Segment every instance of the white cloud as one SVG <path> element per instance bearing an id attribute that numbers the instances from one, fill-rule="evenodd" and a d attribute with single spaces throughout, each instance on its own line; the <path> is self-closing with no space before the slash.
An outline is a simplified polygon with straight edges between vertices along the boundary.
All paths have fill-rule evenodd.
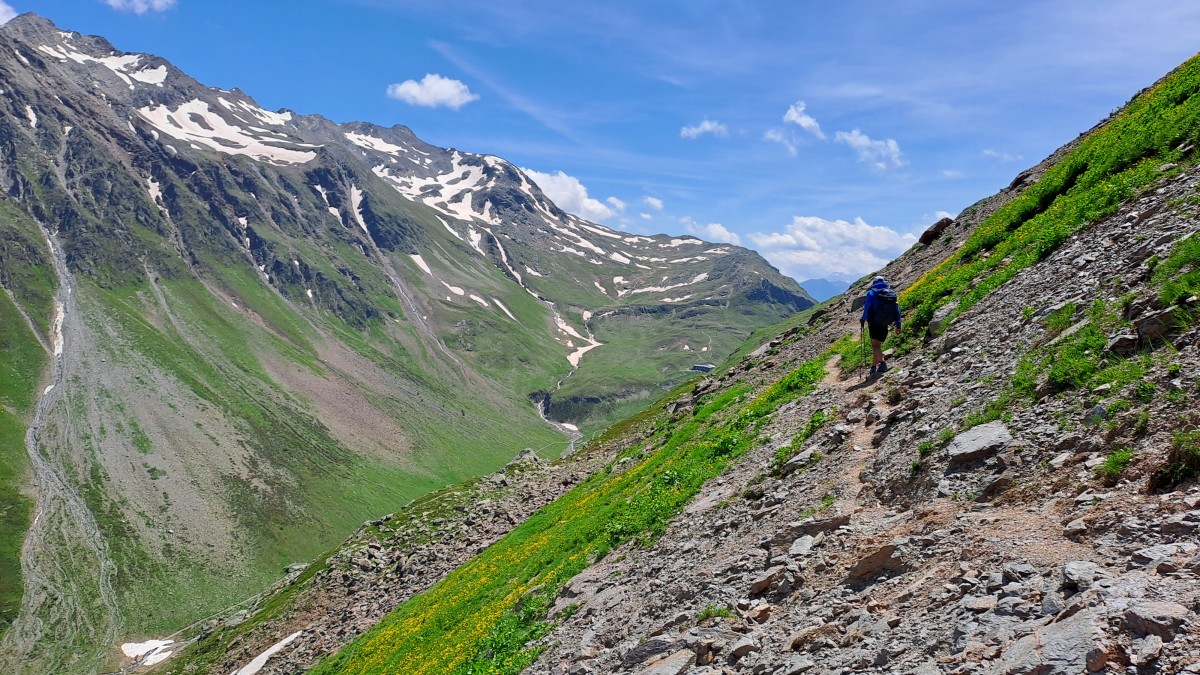
<path id="1" fill-rule="evenodd" d="M 664 208 L 664 204 L 662 200 L 654 197 L 648 196 L 644 196 L 642 202 L 657 211 L 660 211 Z"/>
<path id="2" fill-rule="evenodd" d="M 1023 155 L 1015 155 L 1005 152 L 1001 152 L 989 148 L 982 151 L 982 154 L 987 157 L 994 158 L 1004 162 L 1008 162 L 1017 161 L 1023 159 Z"/>
<path id="3" fill-rule="evenodd" d="M 618 213 L 624 213 L 627 206 L 625 202 L 615 197 L 611 196 L 604 200 Z"/>
<path id="4" fill-rule="evenodd" d="M 963 171 L 955 169 L 945 169 L 941 172 L 943 177 L 950 179 L 962 179 L 965 175 Z"/>
<path id="5" fill-rule="evenodd" d="M 701 225 L 689 217 L 683 217 L 678 220 L 684 224 L 689 233 L 695 234 L 710 242 L 725 243 L 740 245 L 740 236 L 736 233 L 731 231 L 719 223 L 712 223 Z"/>
<path id="6" fill-rule="evenodd" d="M 820 139 L 827 138 L 820 128 L 819 123 L 812 117 L 805 113 L 806 103 L 803 101 L 798 101 L 790 107 L 783 117 L 784 122 L 795 124 Z"/>
<path id="7" fill-rule="evenodd" d="M 912 234 L 901 234 L 887 227 L 872 226 L 857 217 L 852 223 L 844 220 L 828 220 L 813 216 L 797 216 L 780 232 L 750 234 L 749 239 L 767 260 L 797 279 L 845 277 L 855 278 L 879 269 L 910 247 L 918 238 Z"/>
<path id="8" fill-rule="evenodd" d="M 888 139 L 881 141 L 873 140 L 859 130 L 855 129 L 850 132 L 836 132 L 835 141 L 848 145 L 857 153 L 859 160 L 871 166 L 872 170 L 882 172 L 897 169 L 907 164 L 895 139 Z"/>
<path id="9" fill-rule="evenodd" d="M 777 129 L 769 129 L 763 134 L 763 139 L 772 142 L 782 145 L 787 151 L 789 156 L 794 157 L 797 155 L 797 151 L 796 146 L 789 134 Z"/>
<path id="10" fill-rule="evenodd" d="M 687 139 L 695 139 L 706 134 L 711 134 L 715 136 L 723 137 L 728 135 L 728 129 L 724 124 L 705 118 L 701 123 L 695 126 L 685 126 L 681 128 L 680 137 Z"/>
<path id="11" fill-rule="evenodd" d="M 403 101 L 409 104 L 432 108 L 442 106 L 457 110 L 466 104 L 479 99 L 479 96 L 471 92 L 466 84 L 457 80 L 430 73 L 419 82 L 412 80 L 407 80 L 401 83 L 388 85 L 387 95 L 391 98 Z"/>
<path id="12" fill-rule="evenodd" d="M 600 201 L 588 196 L 587 188 L 576 178 L 561 171 L 551 174 L 543 173 L 526 168 L 520 169 L 558 206 L 568 212 L 588 220 L 598 222 L 613 217 L 615 212 Z"/>
<path id="13" fill-rule="evenodd" d="M 652 220 L 653 216 L 652 215 L 647 213 L 641 212 L 640 214 L 639 212 L 639 217 L 644 220 Z"/>
<path id="14" fill-rule="evenodd" d="M 0 0 L 0 24 L 6 23 L 17 16 L 17 12 L 10 6 L 6 3 Z"/>
<path id="15" fill-rule="evenodd" d="M 162 12 L 168 10 L 176 5 L 176 0 L 106 0 L 106 3 L 112 8 L 121 11 L 131 11 L 139 15 L 151 11 Z"/>

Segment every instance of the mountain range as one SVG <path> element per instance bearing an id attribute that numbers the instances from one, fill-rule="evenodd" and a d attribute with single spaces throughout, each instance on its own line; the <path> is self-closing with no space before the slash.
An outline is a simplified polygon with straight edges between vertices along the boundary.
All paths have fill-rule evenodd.
<path id="1" fill-rule="evenodd" d="M 750 250 L 688 236 L 632 235 L 589 222 L 558 209 L 524 173 L 501 158 L 428 145 L 403 126 L 384 128 L 262 108 L 244 92 L 206 87 L 158 56 L 123 53 L 102 38 L 67 31 L 27 13 L 0 27 L 0 280 L 6 292 L 0 297 L 0 449 L 0 650 L 7 661 L 48 672 L 93 671 L 119 636 L 176 630 L 264 587 L 289 563 L 310 559 L 363 522 L 437 488 L 496 470 L 525 447 L 554 458 L 685 380 L 693 364 L 721 360 L 754 331 L 814 305 L 811 297 Z"/>

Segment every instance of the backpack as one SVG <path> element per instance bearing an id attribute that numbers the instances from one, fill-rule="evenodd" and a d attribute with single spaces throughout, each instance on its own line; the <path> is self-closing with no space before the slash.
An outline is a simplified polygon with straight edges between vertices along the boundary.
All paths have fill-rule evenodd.
<path id="1" fill-rule="evenodd" d="M 868 322 L 873 325 L 888 325 L 895 324 L 900 318 L 900 313 L 898 305 L 898 296 L 896 292 L 888 287 L 884 289 L 874 289 L 874 299 L 868 317 Z"/>

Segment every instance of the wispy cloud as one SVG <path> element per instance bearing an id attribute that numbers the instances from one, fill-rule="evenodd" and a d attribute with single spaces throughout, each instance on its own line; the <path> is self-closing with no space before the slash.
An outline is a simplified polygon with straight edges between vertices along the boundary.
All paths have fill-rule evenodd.
<path id="1" fill-rule="evenodd" d="M 457 110 L 468 103 L 479 99 L 479 96 L 471 92 L 466 84 L 458 80 L 444 77 L 439 74 L 429 73 L 421 81 L 411 80 L 389 85 L 387 89 L 388 97 L 414 105 L 433 108 L 446 107 Z"/>
<path id="2" fill-rule="evenodd" d="M 728 135 L 728 128 L 722 123 L 705 118 L 702 122 L 694 126 L 685 126 L 681 128 L 680 135 L 681 138 L 693 140 L 707 134 L 720 137 L 724 137 Z"/>
<path id="3" fill-rule="evenodd" d="M 795 278 L 846 277 L 856 278 L 881 267 L 911 246 L 917 239 L 915 235 L 899 233 L 887 227 L 870 225 L 858 217 L 852 222 L 841 220 L 829 220 L 813 216 L 796 216 L 782 231 L 750 234 L 749 239 L 767 259 Z"/>
<path id="4" fill-rule="evenodd" d="M 1017 154 L 1009 154 L 1011 153 L 997 151 L 989 148 L 982 151 L 982 154 L 986 157 L 993 158 L 1005 162 L 1010 162 L 1022 160 L 1024 156 Z"/>
<path id="5" fill-rule="evenodd" d="M 627 206 L 625 202 L 614 196 L 610 196 L 605 200 L 613 209 L 616 213 L 624 213 Z"/>
<path id="6" fill-rule="evenodd" d="M 858 129 L 848 132 L 837 131 L 835 138 L 837 142 L 846 144 L 854 150 L 858 156 L 859 160 L 869 165 L 874 171 L 883 172 L 900 168 L 906 165 L 906 161 L 903 156 L 898 144 L 894 139 L 878 140 L 873 140 Z"/>
<path id="7" fill-rule="evenodd" d="M 449 45 L 441 42 L 433 41 L 430 46 L 459 69 L 481 83 L 488 89 L 496 93 L 506 104 L 531 118 L 545 127 L 572 141 L 582 144 L 574 130 L 567 122 L 566 116 L 520 93 L 506 84 L 483 68 L 478 66 L 470 59 L 464 57 Z"/>
<path id="8" fill-rule="evenodd" d="M 6 23 L 17 16 L 17 12 L 10 6 L 6 3 L 0 0 L 0 25 Z"/>
<path id="9" fill-rule="evenodd" d="M 176 0 L 105 0 L 107 5 L 114 9 L 121 11 L 129 11 L 140 15 L 149 11 L 162 12 L 168 10 L 176 5 Z"/>
<path id="10" fill-rule="evenodd" d="M 803 101 L 798 101 L 790 107 L 783 117 L 784 122 L 794 124 L 798 126 L 820 139 L 825 139 L 826 137 L 822 131 L 818 122 L 811 116 L 806 113 L 806 103 Z"/>
<path id="11" fill-rule="evenodd" d="M 763 136 L 764 140 L 776 143 L 782 145 L 787 151 L 789 156 L 794 157 L 798 154 L 795 142 L 791 135 L 778 129 L 768 129 Z"/>
<path id="12" fill-rule="evenodd" d="M 657 211 L 661 211 L 664 207 L 664 203 L 661 199 L 650 196 L 644 196 L 642 201 L 646 205 Z"/>
<path id="13" fill-rule="evenodd" d="M 587 188 L 576 178 L 567 174 L 560 170 L 551 175 L 526 168 L 520 169 L 558 206 L 564 210 L 587 220 L 599 222 L 614 216 L 614 211 L 600 201 L 589 196 Z"/>

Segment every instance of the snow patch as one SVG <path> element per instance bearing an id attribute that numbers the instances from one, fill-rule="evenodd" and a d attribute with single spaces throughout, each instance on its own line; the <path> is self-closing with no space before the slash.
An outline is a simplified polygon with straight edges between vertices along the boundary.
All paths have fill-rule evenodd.
<path id="1" fill-rule="evenodd" d="M 532 268 L 528 266 L 525 266 L 527 273 L 533 276 L 538 277 L 544 277 L 545 275 Z"/>
<path id="2" fill-rule="evenodd" d="M 613 260 L 622 264 L 629 264 L 633 261 L 631 259 L 617 252 L 613 252 L 608 256 Z"/>
<path id="3" fill-rule="evenodd" d="M 405 149 L 375 137 L 363 134 L 349 132 L 344 135 L 349 141 L 361 147 L 382 152 L 391 153 L 403 153 Z"/>
<path id="4" fill-rule="evenodd" d="M 363 193 L 356 185 L 351 185 L 351 200 L 352 212 L 357 222 L 363 231 L 369 234 L 369 232 L 362 213 L 361 202 L 362 204 Z"/>
<path id="5" fill-rule="evenodd" d="M 481 247 L 482 237 L 483 235 L 472 227 L 468 227 L 467 235 L 471 246 L 480 254 L 484 256 L 484 252 Z"/>
<path id="6" fill-rule="evenodd" d="M 136 80 L 149 84 L 153 84 L 162 88 L 167 77 L 168 72 L 166 67 L 161 65 L 155 68 L 145 69 L 130 73 L 130 77 Z"/>
<path id="7" fill-rule="evenodd" d="M 635 289 L 629 292 L 635 294 L 653 292 L 663 292 L 699 283 L 708 279 L 709 274 L 707 272 L 696 275 L 691 281 L 665 286 L 656 286 L 639 289 Z M 664 276 L 664 281 L 667 279 Z"/>
<path id="8" fill-rule="evenodd" d="M 461 235 L 451 227 L 445 220 L 438 216 L 435 216 L 445 229 L 451 233 L 456 238 L 461 241 L 465 241 L 462 235 Z"/>
<path id="9" fill-rule="evenodd" d="M 38 117 L 32 107 L 33 106 L 26 104 L 25 109 L 26 115 L 29 121 L 32 128 L 36 129 L 38 126 Z"/>
<path id="10" fill-rule="evenodd" d="M 141 643 L 126 643 L 121 645 L 121 650 L 127 658 L 140 659 L 145 658 L 142 665 L 151 665 L 160 662 L 171 655 L 172 651 L 165 651 L 164 648 L 173 644 L 173 640 L 152 640 Z"/>
<path id="11" fill-rule="evenodd" d="M 462 288 L 455 286 L 449 284 L 444 281 L 440 282 L 449 290 L 456 295 L 461 296 L 465 296 L 465 292 Z"/>
<path id="12" fill-rule="evenodd" d="M 250 663 L 233 673 L 232 675 L 256 675 L 266 665 L 269 660 L 298 638 L 304 631 L 297 631 L 276 643 L 253 659 Z"/>
<path id="13" fill-rule="evenodd" d="M 19 50 L 13 49 L 14 53 L 19 60 L 27 67 L 31 67 L 30 62 L 21 54 Z"/>
<path id="14" fill-rule="evenodd" d="M 247 156 L 260 161 L 279 164 L 306 163 L 316 158 L 316 151 L 298 149 L 316 147 L 305 144 L 288 142 L 275 138 L 260 138 L 237 126 L 232 125 L 205 102 L 197 99 L 182 104 L 173 110 L 164 105 L 139 108 L 138 112 L 158 130 L 180 140 L 202 145 L 212 150 L 227 154 Z M 267 143 L 278 144 L 286 143 L 293 147 L 283 147 Z M 232 104 L 220 99 L 227 107 Z M 270 115 L 265 110 L 260 113 Z"/>
<path id="15" fill-rule="evenodd" d="M 471 300 L 475 301 L 484 307 L 489 307 L 488 302 L 481 297 L 475 294 L 471 294 L 468 296 Z"/>
<path id="16" fill-rule="evenodd" d="M 432 276 L 431 270 L 420 254 L 410 254 L 410 256 L 417 265 L 428 275 Z M 461 291 L 459 294 L 461 295 Z"/>
<path id="17" fill-rule="evenodd" d="M 704 242 L 698 239 L 692 238 L 673 238 L 668 244 L 659 244 L 660 248 L 672 248 L 692 244 L 703 244 Z"/>
<path id="18" fill-rule="evenodd" d="M 508 317 L 514 321 L 517 321 L 516 317 L 512 314 L 510 310 L 498 299 L 493 297 L 492 300 Z"/>

